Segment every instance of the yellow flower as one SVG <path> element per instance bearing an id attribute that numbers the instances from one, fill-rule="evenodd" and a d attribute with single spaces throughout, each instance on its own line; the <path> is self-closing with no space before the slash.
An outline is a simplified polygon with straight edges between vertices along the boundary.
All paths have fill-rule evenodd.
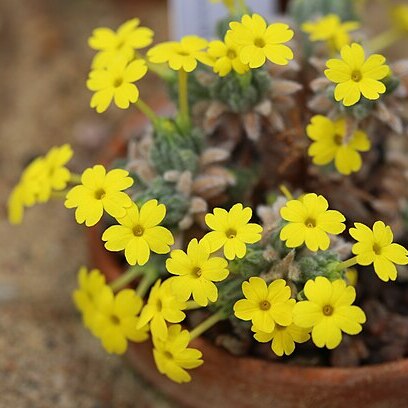
<path id="1" fill-rule="evenodd" d="M 134 83 L 144 77 L 147 72 L 147 66 L 143 60 L 137 60 L 129 63 L 124 57 L 117 57 L 109 62 L 105 69 L 96 69 L 90 72 L 87 84 L 88 89 L 95 92 L 91 99 L 90 106 L 100 113 L 106 111 L 113 99 L 116 106 L 122 109 L 127 109 L 131 103 L 135 103 L 139 98 L 139 91 L 137 87 Z"/>
<path id="2" fill-rule="evenodd" d="M 234 313 L 237 318 L 247 321 L 251 319 L 255 331 L 261 331 L 269 333 L 273 332 L 276 324 L 287 326 L 292 323 L 292 311 L 295 300 L 290 298 L 291 294 L 291 290 L 283 279 L 278 279 L 274 281 L 267 286 L 265 281 L 261 278 L 257 277 L 251 277 L 248 282 L 243 282 L 242 289 L 245 299 L 238 300 L 234 305 Z"/>
<path id="3" fill-rule="evenodd" d="M 335 14 L 329 14 L 313 22 L 307 22 L 302 25 L 302 30 L 310 35 L 310 41 L 326 41 L 332 50 L 339 51 L 344 45 L 348 45 L 351 40 L 349 32 L 357 30 L 360 26 L 359 22 L 350 21 L 342 23 L 339 17 Z"/>
<path id="4" fill-rule="evenodd" d="M 362 309 L 353 305 L 356 295 L 355 289 L 351 286 L 347 286 L 342 279 L 331 282 L 326 277 L 318 277 L 314 280 L 308 280 L 305 285 L 304 289 L 304 293 L 308 300 L 296 303 L 293 312 L 293 317 L 294 323 L 300 327 L 307 328 L 312 328 L 312 340 L 317 347 L 322 347 L 326 346 L 329 349 L 333 349 L 339 345 L 342 339 L 342 331 L 350 335 L 358 334 L 362 329 L 361 324 L 366 321 L 366 317 Z"/>
<path id="5" fill-rule="evenodd" d="M 23 188 L 19 183 L 12 191 L 9 196 L 7 205 L 8 213 L 8 219 L 10 223 L 16 225 L 21 224 L 24 214 L 24 209 Z"/>
<path id="6" fill-rule="evenodd" d="M 227 7 L 230 12 L 234 12 L 235 0 L 209 0 L 213 3 L 218 3 L 222 2 L 225 6 L 226 7 Z"/>
<path id="7" fill-rule="evenodd" d="M 325 70 L 326 77 L 331 81 L 337 84 L 335 88 L 334 95 L 336 101 L 342 101 L 345 106 L 351 106 L 357 103 L 360 99 L 361 95 L 370 100 L 376 100 L 386 91 L 386 87 L 380 80 L 385 78 L 390 72 L 389 67 L 384 64 L 386 58 L 379 54 L 373 54 L 366 61 L 364 49 L 358 43 L 352 43 L 351 46 L 345 45 L 341 50 L 341 59 L 329 59 L 325 65 L 329 68 Z"/>
<path id="8" fill-rule="evenodd" d="M 153 342 L 154 346 L 153 353 L 156 365 L 160 373 L 165 375 L 172 380 L 178 383 L 191 382 L 191 375 L 185 370 L 196 368 L 203 364 L 202 354 L 198 349 L 188 348 L 190 337 L 188 330 L 182 330 L 180 325 L 173 325 L 169 327 L 167 336 L 163 339 L 157 337 L 153 337 Z"/>
<path id="9" fill-rule="evenodd" d="M 68 192 L 65 203 L 65 208 L 76 208 L 75 215 L 76 221 L 80 224 L 85 222 L 85 226 L 93 226 L 101 219 L 104 210 L 113 217 L 118 218 L 122 217 L 126 215 L 126 208 L 129 208 L 132 204 L 130 197 L 122 191 L 130 187 L 133 183 L 133 179 L 129 177 L 127 171 L 120 169 L 111 170 L 107 174 L 105 168 L 101 165 L 96 165 L 92 168 L 89 168 L 84 171 L 81 177 L 82 184 L 74 187 Z"/>
<path id="10" fill-rule="evenodd" d="M 67 144 L 60 147 L 54 147 L 49 151 L 45 157 L 41 156 L 32 161 L 24 170 L 18 183 L 10 195 L 8 202 L 8 217 L 11 224 L 21 224 L 24 213 L 24 207 L 30 207 L 37 203 L 43 203 L 49 200 L 53 191 L 60 191 L 65 189 L 70 178 L 70 171 L 64 166 L 71 158 L 73 153 L 71 147 Z"/>
<path id="11" fill-rule="evenodd" d="M 295 343 L 303 343 L 310 340 L 309 329 L 301 328 L 293 323 L 287 326 L 283 326 L 276 324 L 273 332 L 269 333 L 258 331 L 255 332 L 254 337 L 258 342 L 264 343 L 268 342 L 272 340 L 271 348 L 274 353 L 279 356 L 288 355 L 292 354 L 295 349 Z"/>
<path id="12" fill-rule="evenodd" d="M 150 322 L 150 328 L 153 338 L 165 339 L 168 333 L 166 322 L 173 323 L 178 323 L 184 320 L 185 314 L 182 310 L 186 307 L 185 302 L 180 302 L 173 292 L 170 281 L 166 281 L 161 284 L 161 280 L 157 280 L 150 292 L 147 304 L 144 307 L 141 313 L 138 328 L 140 328 Z"/>
<path id="13" fill-rule="evenodd" d="M 148 337 L 148 327 L 145 325 L 138 328 L 139 319 L 137 316 L 141 309 L 143 304 L 142 299 L 131 289 L 124 289 L 115 295 L 110 287 L 105 285 L 96 298 L 95 301 L 97 311 L 94 318 L 94 322 L 95 332 L 101 340 L 103 346 L 108 353 L 117 354 L 122 354 L 126 352 L 128 344 L 128 340 L 135 342 L 144 342 Z"/>
<path id="14" fill-rule="evenodd" d="M 352 250 L 353 254 L 357 255 L 357 263 L 365 266 L 373 263 L 375 272 L 381 280 L 386 281 L 390 279 L 394 281 L 397 276 L 397 271 L 395 264 L 400 265 L 404 265 L 408 264 L 408 253 L 407 249 L 397 243 L 393 243 L 393 234 L 391 228 L 380 221 L 374 223 L 372 230 L 364 224 L 358 223 L 354 224 L 355 228 L 349 228 L 350 235 L 358 242 L 352 246 Z"/>
<path id="15" fill-rule="evenodd" d="M 208 49 L 208 54 L 213 61 L 212 65 L 214 72 L 218 74 L 222 77 L 226 76 L 228 74 L 233 70 L 239 74 L 243 74 L 249 70 L 249 66 L 242 63 L 239 57 L 240 47 L 231 40 L 231 35 L 228 33 L 225 37 L 224 42 L 218 40 L 210 42 Z"/>
<path id="16" fill-rule="evenodd" d="M 344 274 L 344 278 L 347 283 L 348 284 L 354 287 L 356 287 L 358 280 L 358 273 L 357 269 L 353 268 L 349 268 L 345 270 Z"/>
<path id="17" fill-rule="evenodd" d="M 408 32 L 408 5 L 402 5 L 402 4 L 393 8 L 392 13 L 392 15 L 393 21 L 397 29 L 403 32 Z"/>
<path id="18" fill-rule="evenodd" d="M 23 172 L 19 182 L 11 192 L 8 202 L 8 219 L 11 224 L 21 224 L 24 213 L 24 207 L 30 207 L 39 202 L 38 197 L 45 179 L 47 170 L 45 164 L 44 158 L 42 157 L 37 158 L 26 167 Z"/>
<path id="19" fill-rule="evenodd" d="M 281 217 L 289 223 L 282 228 L 280 235 L 280 239 L 286 242 L 286 246 L 290 248 L 297 248 L 305 243 L 308 249 L 315 252 L 319 249 L 325 250 L 329 248 L 330 240 L 327 233 L 337 235 L 344 231 L 345 227 L 343 223 L 345 217 L 339 212 L 335 210 L 328 210 L 328 201 L 322 196 L 311 193 L 303 196 L 302 199 L 296 199 L 288 201 L 285 206 L 280 211 Z"/>
<path id="20" fill-rule="evenodd" d="M 84 325 L 95 335 L 95 325 L 94 327 L 96 309 L 95 300 L 106 284 L 104 274 L 103 276 L 99 270 L 95 269 L 88 272 L 86 267 L 81 267 L 78 273 L 78 288 L 73 293 L 73 299 L 77 308 L 82 314 Z"/>
<path id="21" fill-rule="evenodd" d="M 178 249 L 171 252 L 170 258 L 167 259 L 166 264 L 167 270 L 171 273 L 178 276 L 171 278 L 173 290 L 183 301 L 187 301 L 192 295 L 195 302 L 202 306 L 208 306 L 208 300 L 215 302 L 218 297 L 218 292 L 217 288 L 213 282 L 218 282 L 223 280 L 228 276 L 229 272 L 227 268 L 228 263 L 225 259 L 218 257 L 214 257 L 210 258 L 210 249 L 208 245 L 205 241 L 198 242 L 196 238 L 190 241 L 187 249 L 187 253 Z"/>
<path id="22" fill-rule="evenodd" d="M 231 22 L 230 25 L 231 30 L 228 31 L 232 41 L 236 43 L 241 47 L 240 56 L 242 63 L 248 64 L 250 68 L 258 68 L 265 64 L 267 59 L 272 62 L 279 65 L 287 65 L 289 60 L 293 60 L 293 52 L 289 47 L 283 44 L 292 39 L 294 33 L 287 24 L 279 23 L 267 25 L 263 17 L 257 14 L 243 16 L 241 22 Z"/>
<path id="23" fill-rule="evenodd" d="M 246 255 L 246 244 L 252 244 L 258 242 L 261 238 L 262 227 L 254 223 L 248 223 L 252 216 L 252 211 L 250 207 L 243 208 L 241 203 L 234 205 L 229 212 L 221 208 L 215 208 L 213 214 L 206 214 L 205 219 L 207 226 L 214 230 L 205 235 L 203 239 L 209 244 L 212 253 L 224 246 L 224 255 L 229 260 L 233 260 L 235 257 L 242 258 Z"/>
<path id="24" fill-rule="evenodd" d="M 153 47 L 148 51 L 147 55 L 150 61 L 154 63 L 163 63 L 167 62 L 170 68 L 177 71 L 181 69 L 187 72 L 191 72 L 196 69 L 198 61 L 204 63 L 209 62 L 209 58 L 203 50 L 207 47 L 208 42 L 204 39 L 193 35 L 182 37 L 181 42 L 173 42 L 175 41 L 161 43 Z"/>
<path id="25" fill-rule="evenodd" d="M 88 43 L 91 48 L 99 51 L 96 55 L 92 64 L 93 68 L 104 68 L 113 60 L 119 56 L 123 56 L 128 61 L 132 60 L 135 56 L 135 50 L 144 48 L 148 46 L 152 43 L 153 31 L 148 28 L 139 26 L 141 20 L 134 18 L 121 25 L 116 32 L 108 28 L 104 27 L 98 28 L 94 30 L 91 37 L 89 38 Z"/>
<path id="26" fill-rule="evenodd" d="M 342 118 L 334 121 L 321 115 L 316 115 L 311 120 L 311 124 L 308 125 L 306 131 L 308 136 L 314 141 L 308 149 L 308 154 L 313 157 L 313 163 L 319 165 L 326 165 L 334 160 L 336 169 L 342 174 L 347 175 L 353 172 L 359 171 L 362 165 L 362 160 L 359 152 L 370 150 L 371 144 L 366 133 L 360 130 L 355 130 L 350 137 L 346 137 L 347 130 L 346 125 L 346 120 Z"/>
<path id="27" fill-rule="evenodd" d="M 53 147 L 47 154 L 44 159 L 47 173 L 46 178 L 42 188 L 39 193 L 39 202 L 45 202 L 50 199 L 52 191 L 61 191 L 65 189 L 70 179 L 71 175 L 70 171 L 64 166 L 71 160 L 73 153 L 72 148 L 67 144 L 60 147 Z"/>
<path id="28" fill-rule="evenodd" d="M 120 251 L 124 249 L 126 259 L 130 265 L 144 265 L 149 259 L 150 255 L 150 251 L 160 254 L 164 254 L 170 252 L 170 245 L 174 244 L 174 239 L 170 231 L 162 226 L 158 226 L 164 219 L 166 212 L 166 207 L 162 204 L 158 204 L 158 200 L 150 200 L 141 207 L 140 212 L 137 205 L 133 203 L 126 211 L 126 215 L 117 219 L 120 225 L 115 225 L 110 227 L 103 233 L 102 240 L 106 241 L 105 248 L 111 251 Z"/>

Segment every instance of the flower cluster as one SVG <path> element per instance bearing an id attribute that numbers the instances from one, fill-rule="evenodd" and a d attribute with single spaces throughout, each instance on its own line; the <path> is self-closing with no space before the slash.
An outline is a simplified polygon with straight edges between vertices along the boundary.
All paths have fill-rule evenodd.
<path id="1" fill-rule="evenodd" d="M 129 340 L 135 342 L 144 342 L 148 337 L 147 330 L 147 326 L 143 326 L 139 330 L 138 325 L 139 320 L 138 315 L 142 307 L 143 301 L 133 290 L 127 289 L 123 289 L 115 295 L 111 287 L 105 283 L 105 279 L 101 272 L 95 269 L 89 272 L 83 266 L 78 273 L 78 289 L 74 290 L 73 297 L 74 301 L 83 318 L 84 324 L 95 336 L 101 340 L 103 346 L 108 353 L 123 354 L 127 349 Z"/>
<path id="2" fill-rule="evenodd" d="M 52 197 L 65 189 L 71 178 L 71 173 L 65 166 L 70 160 L 73 154 L 71 147 L 67 144 L 60 147 L 54 147 L 43 157 L 38 157 L 31 162 L 24 170 L 19 182 L 15 187 L 10 196 L 8 204 L 8 215 L 9 221 L 13 224 L 20 224 L 22 221 L 25 207 L 30 207 L 37 203 L 45 203 Z"/>
<path id="3" fill-rule="evenodd" d="M 280 210 L 282 218 L 288 222 L 281 230 L 280 237 L 289 248 L 296 248 L 305 244 L 310 251 L 327 250 L 330 244 L 328 233 L 336 235 L 345 230 L 345 217 L 337 210 L 328 210 L 327 200 L 322 196 L 311 193 L 289 201 Z M 376 221 L 372 229 L 361 223 L 355 223 L 355 228 L 350 228 L 349 233 L 358 242 L 353 245 L 352 252 L 358 256 L 347 262 L 347 266 L 358 264 L 364 266 L 373 264 L 376 273 L 383 281 L 396 280 L 397 272 L 395 265 L 408 265 L 408 252 L 406 248 L 393 242 L 393 234 L 390 226 L 386 226 L 382 221 Z"/>
<path id="4" fill-rule="evenodd" d="M 302 25 L 302 30 L 306 33 L 308 33 L 311 41 L 325 41 L 332 52 L 340 51 L 343 46 L 350 44 L 351 40 L 349 32 L 357 30 L 360 26 L 359 22 L 352 21 L 342 22 L 337 14 L 329 14 L 313 22 L 307 22 Z"/>
<path id="5" fill-rule="evenodd" d="M 361 324 L 366 320 L 364 312 L 358 306 L 351 306 L 355 299 L 355 289 L 351 286 L 346 286 L 345 282 L 341 279 L 331 282 L 326 277 L 318 277 L 314 280 L 308 280 L 303 290 L 308 300 L 297 302 L 291 296 L 291 290 L 282 279 L 275 280 L 267 286 L 265 280 L 254 276 L 249 281 L 243 283 L 242 288 L 245 298 L 237 302 L 234 307 L 235 315 L 240 319 L 252 321 L 252 329 L 255 333 L 254 338 L 260 342 L 268 342 L 272 340 L 271 348 L 279 356 L 291 354 L 295 348 L 295 343 L 302 343 L 308 341 L 311 333 L 314 344 L 319 347 L 335 348 L 340 344 L 343 332 L 350 334 L 358 334 L 362 329 Z"/>
<path id="6" fill-rule="evenodd" d="M 334 349 L 340 344 L 343 334 L 356 335 L 361 332 L 367 316 L 355 303 L 358 272 L 370 265 L 382 281 L 396 280 L 399 266 L 408 265 L 408 249 L 394 241 L 394 222 L 384 218 L 389 225 L 377 220 L 382 204 L 368 202 L 394 187 L 393 178 L 408 172 L 390 163 L 384 138 L 372 129 L 378 127 L 372 117 L 393 118 L 386 98 L 406 96 L 406 89 L 392 95 L 399 83 L 384 58 L 372 43 L 356 41 L 350 34 L 360 26 L 350 18 L 331 14 L 299 24 L 310 40 L 302 55 L 301 43 L 292 49 L 294 32 L 286 23 L 269 23 L 259 14 L 248 14 L 245 1 L 222 0 L 235 21 L 225 23 L 219 39 L 208 40 L 194 35 L 153 45 L 143 55 L 141 50 L 153 44 L 153 31 L 133 19 L 120 26 L 117 31 L 106 28 L 95 29 L 88 43 L 96 52 L 86 86 L 93 92 L 89 105 L 101 114 L 112 104 L 124 110 L 134 105 L 152 121 L 151 133 L 134 139 L 128 158 L 112 169 L 98 163 L 76 176 L 65 167 L 73 154 L 69 145 L 54 148 L 28 165 L 9 198 L 9 220 L 20 224 L 25 208 L 55 197 L 63 198 L 66 209 L 74 209 L 77 223 L 98 229 L 105 247 L 128 269 L 107 284 L 103 271 L 80 269 L 73 299 L 85 325 L 109 353 L 124 354 L 131 343 L 152 340 L 152 356 L 159 372 L 178 383 L 190 382 L 190 371 L 203 364 L 202 352 L 189 346 L 193 340 L 218 324 L 210 338 L 224 332 L 269 344 L 276 356 L 290 355 L 310 339 L 318 348 Z M 160 117 L 141 99 L 136 83 L 150 71 L 168 81 L 179 108 L 174 118 Z M 307 48 L 312 48 L 311 65 L 320 70 L 322 76 L 303 86 L 293 80 L 298 64 L 307 59 Z M 296 105 L 308 96 L 309 89 L 316 93 L 311 112 L 296 111 Z M 363 184 L 376 185 L 368 192 L 362 191 L 365 201 L 355 212 L 349 209 Z M 391 167 L 391 177 L 368 181 L 374 163 L 381 167 L 374 177 L 380 178 Z M 405 7 L 393 34 L 405 35 Z M 397 212 L 401 219 L 408 196 L 399 197 Z M 289 127 L 289 117 L 306 118 L 306 123 Z M 355 194 L 345 206 L 340 187 Z M 394 129 L 405 129 L 402 121 L 394 120 Z M 298 99 L 291 98 L 295 90 L 304 92 Z M 281 182 L 290 182 L 295 196 Z M 310 78 L 313 74 L 309 70 L 298 77 Z M 327 47 L 315 47 L 318 40 L 326 43 Z M 191 310 L 197 310 L 191 319 L 186 319 Z M 401 137 L 396 146 L 405 146 Z M 356 221 L 372 222 L 372 227 Z M 399 106 L 394 98 L 390 106 Z"/>

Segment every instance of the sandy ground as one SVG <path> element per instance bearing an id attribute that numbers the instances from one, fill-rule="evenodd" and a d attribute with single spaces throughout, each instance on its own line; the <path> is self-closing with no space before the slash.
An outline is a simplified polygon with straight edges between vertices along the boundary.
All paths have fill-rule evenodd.
<path id="1" fill-rule="evenodd" d="M 45 407 L 73 408 L 170 407 L 169 403 L 134 374 L 119 357 L 107 355 L 93 338 L 84 330 L 71 302 L 71 292 L 76 284 L 75 276 L 79 266 L 87 263 L 83 232 L 83 227 L 75 224 L 72 213 L 66 211 L 60 200 L 36 207 L 26 213 L 23 225 L 16 227 L 9 226 L 5 218 L 7 196 L 26 163 L 34 156 L 47 151 L 50 146 L 70 142 L 77 154 L 71 166 L 79 172 L 95 160 L 97 150 L 111 130 L 126 113 L 113 110 L 104 115 L 97 115 L 88 106 L 90 95 L 84 86 L 92 51 L 87 48 L 87 39 L 93 28 L 102 25 L 115 27 L 128 18 L 139 16 L 145 24 L 156 29 L 158 40 L 166 38 L 166 16 L 165 3 L 160 1 L 54 0 L 0 0 L 0 175 L 0 325 L 0 408 Z M 141 89 L 146 99 L 152 99 L 157 89 L 151 77 Z"/>

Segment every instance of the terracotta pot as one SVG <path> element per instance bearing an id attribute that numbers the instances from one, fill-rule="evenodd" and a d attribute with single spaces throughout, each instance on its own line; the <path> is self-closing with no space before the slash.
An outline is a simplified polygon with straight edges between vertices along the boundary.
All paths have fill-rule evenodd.
<path id="1" fill-rule="evenodd" d="M 200 408 L 241 408 L 260 407 L 287 408 L 291 407 L 336 408 L 352 407 L 365 408 L 408 408 L 408 359 L 389 363 L 354 368 L 302 367 L 276 363 L 248 357 L 235 357 L 223 349 L 215 346 L 203 337 L 192 341 L 192 346 L 201 349 L 205 363 L 200 367 L 191 371 L 193 379 L 191 383 L 180 385 L 174 383 L 158 373 L 153 360 L 151 343 L 131 344 L 126 356 L 134 368 L 148 381 L 183 407 Z M 87 230 L 91 266 L 99 268 L 106 276 L 109 282 L 122 274 L 122 267 L 115 256 L 104 249 L 101 239 L 102 231 L 98 226 Z M 126 143 L 121 133 L 113 139 L 108 151 L 102 157 L 101 161 L 106 163 L 124 152 Z M 136 117 L 130 124 L 133 128 L 143 126 L 146 122 Z"/>

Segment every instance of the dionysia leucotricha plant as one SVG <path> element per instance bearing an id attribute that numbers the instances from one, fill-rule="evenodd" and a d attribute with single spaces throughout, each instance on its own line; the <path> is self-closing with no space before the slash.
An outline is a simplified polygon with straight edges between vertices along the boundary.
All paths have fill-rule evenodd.
<path id="1" fill-rule="evenodd" d="M 137 107 L 150 119 L 151 129 L 131 140 L 127 158 L 110 170 L 99 164 L 84 170 L 80 175 L 69 172 L 66 166 L 73 153 L 68 145 L 52 148 L 46 156 L 35 159 L 24 171 L 9 200 L 9 219 L 14 224 L 21 223 L 25 208 L 61 196 L 67 209 L 74 209 L 76 222 L 90 227 L 100 223 L 105 249 L 122 254 L 130 268 L 113 282 L 106 282 L 103 271 L 81 268 L 73 298 L 86 326 L 109 353 L 124 354 L 130 343 L 152 340 L 154 360 L 160 372 L 176 382 L 190 382 L 190 370 L 203 364 L 202 353 L 189 344 L 216 324 L 219 332 L 252 342 L 268 343 L 277 356 L 291 355 L 299 343 L 313 342 L 316 347 L 337 348 L 345 335 L 358 335 L 367 319 L 363 309 L 355 305 L 357 273 L 387 282 L 398 278 L 399 265 L 408 265 L 408 251 L 393 238 L 400 240 L 406 231 L 408 164 L 407 122 L 408 62 L 389 63 L 379 50 L 408 33 L 408 8 L 402 5 L 394 11 L 393 30 L 370 41 L 362 30 L 351 1 L 293 0 L 291 22 L 267 22 L 261 15 L 251 13 L 243 1 L 223 1 L 231 16 L 218 25 L 220 37 L 211 41 L 192 35 L 151 46 L 154 32 L 133 18 L 116 29 L 96 28 L 88 42 L 96 52 L 86 86 L 93 94 L 89 105 L 101 114 L 113 104 L 122 109 Z M 164 78 L 179 108 L 175 117 L 161 117 L 140 97 L 138 83 L 149 71 Z"/>

